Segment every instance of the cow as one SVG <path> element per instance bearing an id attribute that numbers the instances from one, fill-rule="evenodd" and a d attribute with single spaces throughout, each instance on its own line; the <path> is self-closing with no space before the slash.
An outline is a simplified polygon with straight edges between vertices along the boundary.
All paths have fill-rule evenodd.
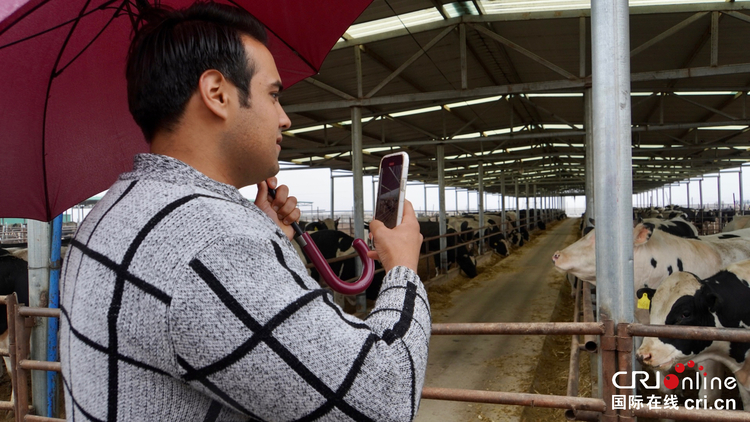
<path id="1" fill-rule="evenodd" d="M 28 304 L 28 266 L 27 261 L 4 249 L 0 248 L 0 295 L 7 295 L 16 292 L 19 303 Z M 0 305 L 0 332 L 7 331 L 7 314 L 5 305 Z"/>
<path id="2" fill-rule="evenodd" d="M 304 230 L 309 232 L 323 230 L 338 230 L 338 225 L 340 218 L 335 219 L 327 218 L 326 219 L 315 222 L 308 223 L 304 228 Z"/>
<path id="3" fill-rule="evenodd" d="M 506 221 L 510 223 L 510 226 L 515 228 L 517 225 L 518 218 L 516 212 L 512 211 L 506 211 L 505 213 L 506 217 Z"/>
<path id="4" fill-rule="evenodd" d="M 448 260 L 448 264 L 457 263 L 459 267 L 468 277 L 472 278 L 477 276 L 476 264 L 470 255 L 465 245 L 463 245 L 447 251 Z M 419 222 L 420 228 L 420 232 L 425 239 L 438 236 L 440 235 L 438 222 Z M 426 253 L 428 248 L 431 253 L 440 249 L 440 238 L 423 242 L 421 253 Z M 457 235 L 446 237 L 446 243 L 449 248 L 455 246 L 457 242 Z M 435 267 L 439 267 L 440 263 L 440 254 L 434 254 Z M 454 229 L 448 228 L 446 234 L 456 233 Z"/>
<path id="5" fill-rule="evenodd" d="M 494 215 L 490 215 L 487 220 L 490 227 L 488 230 L 488 243 L 489 247 L 502 256 L 508 256 L 510 253 L 510 244 L 502 232 L 500 224 L 497 223 L 503 220 Z"/>
<path id="6" fill-rule="evenodd" d="M 644 287 L 657 288 L 660 282 L 674 272 L 683 271 L 693 272 L 701 277 L 708 277 L 731 263 L 750 258 L 750 238 L 745 237 L 746 233 L 742 232 L 742 236 L 725 238 L 718 236 L 707 236 L 696 239 L 675 236 L 650 223 L 638 223 L 633 230 L 634 248 L 634 291 Z M 552 258 L 554 265 L 558 270 L 572 274 L 582 280 L 596 283 L 595 229 L 590 233 L 563 250 L 555 252 Z M 641 312 L 637 312 L 637 316 L 640 321 L 647 322 L 648 317 Z"/>
<path id="7" fill-rule="evenodd" d="M 0 295 L 8 295 L 15 292 L 19 304 L 29 304 L 28 283 L 28 264 L 25 258 L 28 254 L 27 249 L 18 250 L 13 252 L 0 248 Z M 5 305 L 0 305 L 0 338 L 0 348 L 9 349 L 7 310 Z M 11 372 L 11 365 L 9 356 L 3 356 L 5 367 L 9 375 Z M 11 392 L 11 402 L 13 399 L 13 392 Z"/>
<path id="8" fill-rule="evenodd" d="M 635 268 L 643 269 L 643 275 L 649 278 L 643 283 L 651 282 L 661 274 L 663 279 L 675 271 L 680 271 L 693 254 L 707 251 L 703 258 L 711 257 L 711 271 L 717 271 L 722 261 L 727 264 L 745 259 L 745 255 L 750 254 L 750 230 L 742 230 L 738 232 L 698 237 L 694 226 L 680 218 L 670 220 L 649 219 L 635 223 L 633 231 Z M 556 251 L 552 258 L 557 270 L 568 272 L 585 281 L 595 283 L 595 230 L 593 230 L 562 251 Z M 683 256 L 664 256 L 664 252 L 680 252 L 679 247 L 687 248 Z M 639 280 L 637 270 L 635 280 Z"/>
<path id="9" fill-rule="evenodd" d="M 516 230 L 514 230 L 508 235 L 508 239 L 511 244 L 517 247 L 520 247 L 524 245 L 525 241 L 523 236 Z"/>
<path id="10" fill-rule="evenodd" d="M 735 216 L 722 230 L 722 232 L 730 232 L 750 227 L 750 216 Z"/>
<path id="11" fill-rule="evenodd" d="M 656 228 L 653 224 L 640 222 L 636 225 L 633 232 L 634 246 L 634 293 L 643 288 L 655 289 L 671 274 L 682 271 L 692 272 L 701 277 L 708 277 L 730 264 L 750 258 L 750 238 L 745 237 L 748 233 L 740 231 L 738 235 L 707 236 L 696 239 L 678 237 Z M 553 262 L 558 270 L 572 274 L 582 280 L 596 284 L 595 237 L 595 229 L 588 234 L 562 251 L 556 252 L 553 256 Z M 649 323 L 649 315 L 645 309 L 636 309 L 635 316 L 639 322 Z M 713 368 L 708 371 L 713 372 Z"/>
<path id="12" fill-rule="evenodd" d="M 750 301 L 750 260 L 745 260 L 731 265 L 715 274 L 703 279 L 694 274 L 686 272 L 675 273 L 662 282 L 657 289 L 646 288 L 639 290 L 638 294 L 646 294 L 650 299 L 650 318 L 652 324 L 738 328 L 750 328 L 750 309 L 747 305 Z M 702 340 L 656 338 L 646 337 L 637 351 L 637 359 L 648 366 L 662 369 L 671 367 L 675 363 L 685 363 L 691 360 L 704 366 L 719 362 L 728 368 L 735 376 L 743 402 L 744 410 L 750 410 L 750 363 L 748 359 L 750 343 Z M 710 383 L 699 394 L 699 398 L 704 396 L 707 389 L 713 387 L 713 377 L 708 379 Z"/>
<path id="13" fill-rule="evenodd" d="M 679 237 L 697 239 L 699 234 L 697 229 L 693 224 L 681 217 L 674 217 L 670 219 L 661 219 L 657 218 L 649 219 L 645 219 L 641 221 L 634 221 L 634 227 L 638 222 L 642 222 L 645 224 L 652 224 L 657 229 Z"/>
<path id="14" fill-rule="evenodd" d="M 526 225 L 522 225 L 519 229 L 520 234 L 523 238 L 525 241 L 529 241 L 530 235 L 528 231 L 525 226 Z M 523 244 L 519 245 L 522 246 L 522 245 Z"/>
<path id="15" fill-rule="evenodd" d="M 446 222 L 447 227 L 451 228 L 457 232 L 460 239 L 461 243 L 467 243 L 467 249 L 472 255 L 476 255 L 478 251 L 478 240 L 472 243 L 468 243 L 479 238 L 479 222 L 472 216 L 465 215 L 461 217 L 449 217 Z"/>

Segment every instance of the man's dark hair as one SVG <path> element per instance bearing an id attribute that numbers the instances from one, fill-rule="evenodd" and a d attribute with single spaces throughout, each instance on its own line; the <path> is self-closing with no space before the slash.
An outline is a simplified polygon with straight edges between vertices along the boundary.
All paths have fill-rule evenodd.
<path id="1" fill-rule="evenodd" d="M 215 69 L 238 88 L 240 104 L 245 107 L 249 106 L 249 87 L 255 68 L 252 58 L 247 56 L 241 37 L 247 35 L 266 45 L 267 39 L 265 27 L 247 11 L 236 7 L 221 4 L 199 2 L 183 10 L 170 10 L 151 8 L 141 11 L 140 20 L 146 23 L 135 32 L 128 54 L 126 72 L 129 109 L 135 121 L 140 127 L 149 144 L 157 131 L 173 129 L 183 115 L 186 104 L 197 88 L 200 76 L 207 70 Z"/>

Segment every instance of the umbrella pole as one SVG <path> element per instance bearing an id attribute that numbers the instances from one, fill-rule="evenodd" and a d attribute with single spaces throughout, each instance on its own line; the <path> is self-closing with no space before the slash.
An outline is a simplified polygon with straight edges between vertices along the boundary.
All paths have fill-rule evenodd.
<path id="1" fill-rule="evenodd" d="M 28 306 L 35 307 L 48 307 L 50 254 L 51 246 L 51 228 L 49 223 L 28 219 L 28 233 L 29 301 Z M 48 318 L 35 318 L 31 336 L 30 360 L 46 360 L 47 349 Z M 35 409 L 35 414 L 39 415 L 46 411 L 47 375 L 44 371 L 32 371 L 31 375 L 32 391 L 32 403 Z"/>
<path id="2" fill-rule="evenodd" d="M 59 308 L 59 283 L 61 268 L 61 248 L 62 224 L 63 214 L 56 216 L 52 223 L 52 233 L 49 287 L 49 308 Z M 53 417 L 57 416 L 57 401 L 58 403 L 57 385 L 58 373 L 54 371 L 47 371 L 46 412 L 45 416 L 49 417 Z M 58 330 L 59 320 L 56 318 L 48 318 L 47 352 L 46 361 L 58 361 Z"/>

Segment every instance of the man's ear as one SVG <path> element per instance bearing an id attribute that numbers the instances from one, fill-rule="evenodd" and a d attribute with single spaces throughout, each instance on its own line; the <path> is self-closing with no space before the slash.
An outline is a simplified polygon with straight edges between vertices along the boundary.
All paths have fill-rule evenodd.
<path id="1" fill-rule="evenodd" d="M 224 119 L 228 118 L 228 103 L 231 85 L 219 71 L 214 69 L 209 69 L 204 72 L 199 79 L 198 88 L 198 93 L 202 102 L 206 107 L 209 110 L 218 117 Z"/>

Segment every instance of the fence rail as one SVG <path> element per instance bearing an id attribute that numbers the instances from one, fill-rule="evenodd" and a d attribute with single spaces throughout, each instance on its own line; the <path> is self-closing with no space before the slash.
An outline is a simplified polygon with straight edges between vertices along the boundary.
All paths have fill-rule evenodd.
<path id="1" fill-rule="evenodd" d="M 569 375 L 566 395 L 549 395 L 436 387 L 423 387 L 422 398 L 429 399 L 566 409 L 565 415 L 568 420 L 605 421 L 631 421 L 636 417 L 667 418 L 695 421 L 750 421 L 746 412 L 719 410 L 685 409 L 653 409 L 645 408 L 621 410 L 608 405 L 618 392 L 612 383 L 604 383 L 602 398 L 577 397 L 579 354 L 583 349 L 602 355 L 602 376 L 606 379 L 618 371 L 629 371 L 634 337 L 656 337 L 743 342 L 750 342 L 750 330 L 727 328 L 678 326 L 659 326 L 640 324 L 620 324 L 616 326 L 604 316 L 601 321 L 594 321 L 591 287 L 579 281 L 576 286 L 573 322 L 541 322 L 449 323 L 432 325 L 432 335 L 572 335 Z M 16 421 L 63 422 L 63 420 L 31 414 L 35 411 L 29 404 L 28 378 L 30 370 L 61 371 L 61 362 L 29 360 L 30 336 L 35 318 L 44 317 L 60 318 L 60 309 L 36 308 L 18 305 L 15 293 L 7 296 L 0 296 L 0 304 L 6 304 L 9 330 L 8 349 L 0 349 L 0 355 L 10 356 L 12 384 L 15 392 L 13 401 L 0 401 L 0 410 L 11 410 L 15 412 Z M 624 389 L 619 391 L 619 395 L 633 395 L 634 391 Z M 579 345 L 579 335 L 584 339 L 584 346 Z"/>

